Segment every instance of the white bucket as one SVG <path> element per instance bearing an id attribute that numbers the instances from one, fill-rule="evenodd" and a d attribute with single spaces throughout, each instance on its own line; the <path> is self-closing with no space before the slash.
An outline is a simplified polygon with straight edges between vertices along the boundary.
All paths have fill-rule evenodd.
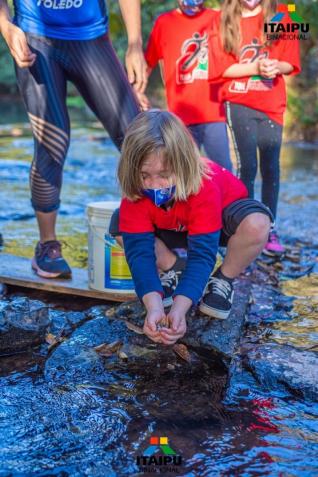
<path id="1" fill-rule="evenodd" d="M 129 294 L 134 294 L 134 286 L 128 265 L 125 258 L 124 251 L 117 243 L 114 238 L 109 235 L 108 230 L 111 217 L 115 209 L 119 207 L 119 202 L 93 202 L 88 204 L 87 211 L 89 229 L 88 238 L 88 264 L 89 288 L 101 291 Z"/>

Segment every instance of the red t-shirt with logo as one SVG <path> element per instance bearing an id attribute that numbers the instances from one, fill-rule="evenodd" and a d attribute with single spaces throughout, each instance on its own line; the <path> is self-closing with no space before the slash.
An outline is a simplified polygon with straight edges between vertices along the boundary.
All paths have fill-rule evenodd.
<path id="1" fill-rule="evenodd" d="M 201 188 L 197 194 L 191 196 L 185 201 L 176 201 L 171 209 L 167 210 L 157 206 L 148 198 L 144 197 L 136 201 L 131 201 L 125 198 L 122 200 L 120 208 L 120 221 L 119 228 L 121 232 L 136 233 L 154 232 L 155 228 L 178 231 L 188 231 L 189 235 L 203 234 L 212 233 L 222 228 L 222 213 L 223 209 L 235 201 L 247 197 L 247 190 L 244 184 L 230 172 L 208 159 L 207 163 L 211 171 L 211 177 L 203 180 Z"/>
<path id="2" fill-rule="evenodd" d="M 210 74 L 212 81 L 220 85 L 219 92 L 219 99 L 243 105 L 264 112 L 271 120 L 283 125 L 283 115 L 286 108 L 286 89 L 284 75 L 279 75 L 274 79 L 267 79 L 256 76 L 233 78 L 221 78 L 227 68 L 236 63 L 250 63 L 263 58 L 275 59 L 287 62 L 295 68 L 290 75 L 299 74 L 300 68 L 299 40 L 295 39 L 282 39 L 273 41 L 271 46 L 262 46 L 262 36 L 264 24 L 264 18 L 262 12 L 254 16 L 241 18 L 241 24 L 242 44 L 239 59 L 233 54 L 225 53 L 221 41 L 220 28 L 221 12 L 217 12 L 214 18 L 212 32 L 210 38 L 211 69 Z"/>
<path id="3" fill-rule="evenodd" d="M 160 62 L 167 98 L 168 108 L 177 115 L 188 125 L 208 122 L 225 121 L 223 105 L 219 102 L 216 87 L 208 81 L 210 56 L 209 51 L 210 46 L 208 41 L 213 19 L 217 13 L 215 10 L 205 9 L 195 17 L 189 17 L 176 9 L 158 16 L 150 36 L 145 54 L 148 65 L 153 68 Z"/>

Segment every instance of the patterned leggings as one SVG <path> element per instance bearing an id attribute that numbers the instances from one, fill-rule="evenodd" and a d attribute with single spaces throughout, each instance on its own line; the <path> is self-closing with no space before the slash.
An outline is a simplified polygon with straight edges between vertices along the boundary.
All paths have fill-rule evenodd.
<path id="1" fill-rule="evenodd" d="M 30 173 L 31 201 L 35 211 L 50 212 L 59 209 L 63 167 L 70 142 L 70 122 L 66 104 L 67 80 L 75 85 L 87 104 L 104 126 L 116 146 L 120 148 L 127 126 L 139 111 L 135 97 L 120 63 L 116 56 L 107 35 L 92 40 L 82 41 L 67 41 L 35 36 L 28 34 L 28 44 L 37 57 L 34 65 L 28 69 L 16 68 L 18 83 L 30 120 L 35 142 L 34 155 Z"/>

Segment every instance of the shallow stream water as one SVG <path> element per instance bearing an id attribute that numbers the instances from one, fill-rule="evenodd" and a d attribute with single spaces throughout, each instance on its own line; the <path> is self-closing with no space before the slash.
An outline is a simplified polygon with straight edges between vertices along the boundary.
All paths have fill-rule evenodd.
<path id="1" fill-rule="evenodd" d="M 168 377 L 152 379 L 151 369 L 134 373 L 117 372 L 114 381 L 96 384 L 88 374 L 83 382 L 60 384 L 44 379 L 46 352 L 41 348 L 34 353 L 0 358 L 0 476 L 58 475 L 63 476 L 99 476 L 154 475 L 141 472 L 135 460 L 149 446 L 149 436 L 168 437 L 170 446 L 182 457 L 183 465 L 175 469 L 165 469 L 160 475 L 199 476 L 289 476 L 306 477 L 318 475 L 318 406 L 316 402 L 293 393 L 282 387 L 272 388 L 259 384 L 238 358 L 225 399 L 221 402 L 219 385 L 223 370 L 206 368 L 199 376 L 185 376 L 176 382 Z M 119 199 L 116 175 L 118 153 L 97 124 L 77 122 L 72 132 L 72 142 L 65 169 L 62 202 L 58 226 L 58 236 L 66 242 L 65 254 L 73 265 L 85 266 L 87 257 L 87 225 L 84 210 L 90 201 Z M 279 288 L 265 287 L 256 282 L 253 291 L 256 300 L 250 310 L 247 332 L 242 344 L 243 351 L 260 342 L 286 344 L 296 349 L 306 349 L 318 343 L 318 268 L 317 264 L 310 273 L 295 280 L 296 273 L 281 274 Z M 36 238 L 36 224 L 29 201 L 28 174 L 32 152 L 32 138 L 20 123 L 0 126 L 0 231 L 4 237 L 4 252 L 31 257 Z M 278 229 L 286 243 L 301 250 L 304 262 L 314 263 L 318 253 L 318 150 L 302 145 L 298 147 L 285 145 L 282 152 L 282 179 Z M 12 128 L 24 130 L 22 136 L 12 137 Z M 76 308 L 87 309 L 92 304 L 82 301 Z M 54 303 L 52 298 L 52 307 L 63 309 L 61 303 Z M 73 306 L 68 299 L 68 311 Z"/>

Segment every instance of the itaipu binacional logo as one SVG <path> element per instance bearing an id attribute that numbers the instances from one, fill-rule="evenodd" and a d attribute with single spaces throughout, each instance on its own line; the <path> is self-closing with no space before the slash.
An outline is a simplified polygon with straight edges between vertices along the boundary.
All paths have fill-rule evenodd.
<path id="1" fill-rule="evenodd" d="M 139 470 L 143 472 L 160 473 L 175 473 L 179 472 L 182 461 L 182 457 L 173 450 L 169 444 L 168 437 L 156 437 L 154 436 L 150 438 L 149 446 L 145 450 L 142 455 L 136 456 L 136 463 L 139 467 Z"/>
<path id="2" fill-rule="evenodd" d="M 264 33 L 266 34 L 267 40 L 278 40 L 276 39 L 291 40 L 293 39 L 302 40 L 308 39 L 309 23 L 305 23 L 301 16 L 296 11 L 296 4 L 280 4 L 278 7 L 277 13 L 272 17 L 270 21 L 264 24 Z"/>

